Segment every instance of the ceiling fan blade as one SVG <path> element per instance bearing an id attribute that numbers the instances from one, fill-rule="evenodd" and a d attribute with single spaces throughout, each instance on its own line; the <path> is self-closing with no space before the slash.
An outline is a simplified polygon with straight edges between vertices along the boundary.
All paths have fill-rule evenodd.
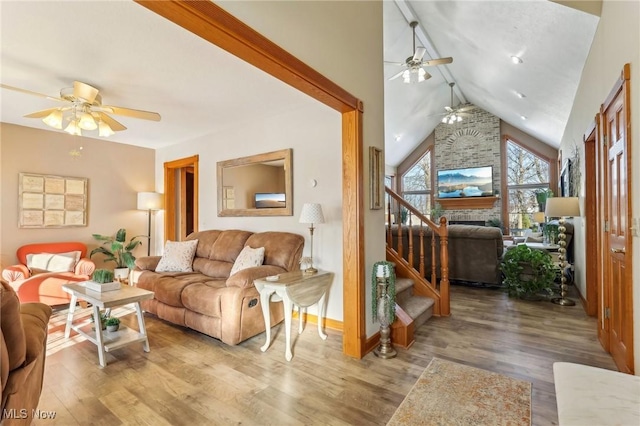
<path id="1" fill-rule="evenodd" d="M 453 62 L 453 58 L 452 57 L 448 57 L 446 58 L 442 58 L 425 61 L 423 62 L 423 66 L 433 66 L 437 65 L 448 64 Z"/>
<path id="2" fill-rule="evenodd" d="M 140 110 L 106 105 L 101 107 L 104 110 L 113 114 L 154 121 L 160 121 L 161 117 L 159 113 Z"/>
<path id="3" fill-rule="evenodd" d="M 0 84 L 0 87 L 10 90 L 16 91 L 19 92 L 26 94 L 37 96 L 56 101 L 65 101 L 65 100 L 61 98 L 40 93 L 28 90 L 15 87 L 3 84 Z"/>
<path id="4" fill-rule="evenodd" d="M 426 52 L 426 48 L 422 47 L 417 47 L 419 48 L 416 48 L 413 58 L 413 61 L 421 61 L 423 57 Z"/>
<path id="5" fill-rule="evenodd" d="M 402 70 L 404 71 L 401 71 L 390 78 L 388 80 L 390 81 L 395 79 L 401 76 L 406 70 Z"/>
<path id="6" fill-rule="evenodd" d="M 403 62 L 398 62 L 384 61 L 385 64 L 388 64 L 400 66 L 404 66 L 407 64 Z"/>
<path id="7" fill-rule="evenodd" d="M 53 112 L 54 111 L 58 110 L 58 108 L 51 108 L 49 109 L 43 110 L 35 112 L 30 114 L 24 115 L 24 117 L 29 118 L 42 118 L 47 116 Z"/>
<path id="8" fill-rule="evenodd" d="M 106 114 L 101 112 L 97 113 L 100 119 L 109 125 L 113 131 L 120 131 L 128 129 L 123 125 Z"/>
<path id="9" fill-rule="evenodd" d="M 99 90 L 85 83 L 77 81 L 74 81 L 73 95 L 76 99 L 80 99 L 90 104 L 94 102 L 95 99 L 99 92 Z"/>

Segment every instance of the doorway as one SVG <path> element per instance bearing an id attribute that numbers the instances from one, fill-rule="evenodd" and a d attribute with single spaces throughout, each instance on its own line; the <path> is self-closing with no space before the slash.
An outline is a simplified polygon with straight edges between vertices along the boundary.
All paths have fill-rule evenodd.
<path id="1" fill-rule="evenodd" d="M 182 241 L 191 233 L 198 231 L 198 172 L 199 156 L 193 156 L 164 163 L 165 201 L 165 240 Z"/>

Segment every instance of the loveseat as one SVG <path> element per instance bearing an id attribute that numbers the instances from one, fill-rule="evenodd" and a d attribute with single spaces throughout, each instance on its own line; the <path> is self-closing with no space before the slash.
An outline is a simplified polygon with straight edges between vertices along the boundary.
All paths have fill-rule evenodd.
<path id="1" fill-rule="evenodd" d="M 86 257 L 87 249 L 85 243 L 75 242 L 55 242 L 51 243 L 38 243 L 25 245 L 18 248 L 16 255 L 20 264 L 9 266 L 2 271 L 2 278 L 7 281 L 16 292 L 22 303 L 33 302 L 39 302 L 52 306 L 70 303 L 70 295 L 61 289 L 63 284 L 88 280 L 95 269 L 95 263 Z"/>
<path id="2" fill-rule="evenodd" d="M 502 232 L 500 228 L 468 225 L 448 225 L 449 279 L 455 281 L 495 285 L 501 285 L 501 277 L 500 264 L 504 249 Z M 408 261 L 409 251 L 409 229 L 413 236 L 413 264 L 417 269 L 420 259 L 420 226 L 410 226 L 402 225 L 403 257 Z M 429 227 L 422 227 L 424 234 L 424 249 L 425 277 L 430 280 L 432 260 L 431 240 L 432 232 Z M 440 257 L 440 240 L 436 237 L 436 257 L 437 279 L 441 278 Z M 397 250 L 398 244 L 398 228 L 396 224 L 392 228 L 392 240 L 393 248 Z"/>
<path id="3" fill-rule="evenodd" d="M 21 304 L 15 292 L 7 282 L 0 280 L 0 368 L 1 386 L 0 399 L 1 403 L 0 422 L 3 426 L 27 425 L 31 424 L 33 410 L 37 408 L 43 386 L 44 369 L 46 356 L 47 326 L 52 311 L 49 306 L 41 303 L 29 303 Z"/>
<path id="4" fill-rule="evenodd" d="M 291 271 L 298 270 L 304 244 L 304 238 L 296 234 L 284 232 L 266 232 L 256 233 L 240 230 L 207 230 L 193 233 L 187 237 L 186 242 L 197 240 L 194 258 L 185 272 L 161 272 L 155 271 L 162 262 L 162 256 L 153 256 L 136 259 L 136 267 L 133 273 L 135 285 L 154 292 L 154 299 L 141 302 L 145 311 L 175 324 L 193 329 L 218 339 L 229 345 L 235 345 L 266 330 L 259 295 L 253 283 L 255 279 Z M 231 275 L 232 269 L 236 269 L 245 248 L 254 249 L 264 248 L 263 259 L 258 266 L 250 266 Z M 271 325 L 283 321 L 283 309 L 280 303 L 270 303 Z M 163 256 L 167 256 L 170 246 L 166 245 Z"/>

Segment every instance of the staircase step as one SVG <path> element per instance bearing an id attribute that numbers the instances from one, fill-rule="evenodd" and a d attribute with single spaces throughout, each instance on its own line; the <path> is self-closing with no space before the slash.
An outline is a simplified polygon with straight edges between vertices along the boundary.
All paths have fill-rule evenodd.
<path id="1" fill-rule="evenodd" d="M 402 278 L 398 277 L 396 280 L 396 286 L 395 284 L 396 292 L 396 303 L 401 305 L 408 300 L 413 297 L 413 289 L 414 281 L 409 278 Z"/>
<path id="2" fill-rule="evenodd" d="M 433 314 L 433 306 L 435 302 L 433 299 L 422 296 L 414 296 L 401 303 L 399 301 L 398 304 L 409 316 L 414 319 L 414 328 L 416 329 L 426 322 Z"/>

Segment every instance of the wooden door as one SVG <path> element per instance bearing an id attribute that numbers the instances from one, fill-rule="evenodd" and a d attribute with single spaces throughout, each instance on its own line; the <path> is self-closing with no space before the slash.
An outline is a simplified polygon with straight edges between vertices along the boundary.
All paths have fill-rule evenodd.
<path id="1" fill-rule="evenodd" d="M 629 123 L 628 80 L 623 77 L 617 88 L 604 105 L 604 135 L 606 164 L 605 171 L 606 190 L 605 197 L 606 218 L 608 223 L 604 255 L 606 267 L 605 283 L 605 316 L 609 321 L 609 349 L 618 368 L 621 372 L 634 373 L 633 356 L 633 316 L 631 262 L 631 237 L 629 233 L 630 203 L 629 194 L 630 182 L 628 157 L 630 132 Z"/>
<path id="2" fill-rule="evenodd" d="M 198 206 L 199 202 L 198 195 L 198 181 L 199 155 L 164 163 L 165 203 L 165 240 L 182 241 L 190 233 L 198 230 Z"/>

